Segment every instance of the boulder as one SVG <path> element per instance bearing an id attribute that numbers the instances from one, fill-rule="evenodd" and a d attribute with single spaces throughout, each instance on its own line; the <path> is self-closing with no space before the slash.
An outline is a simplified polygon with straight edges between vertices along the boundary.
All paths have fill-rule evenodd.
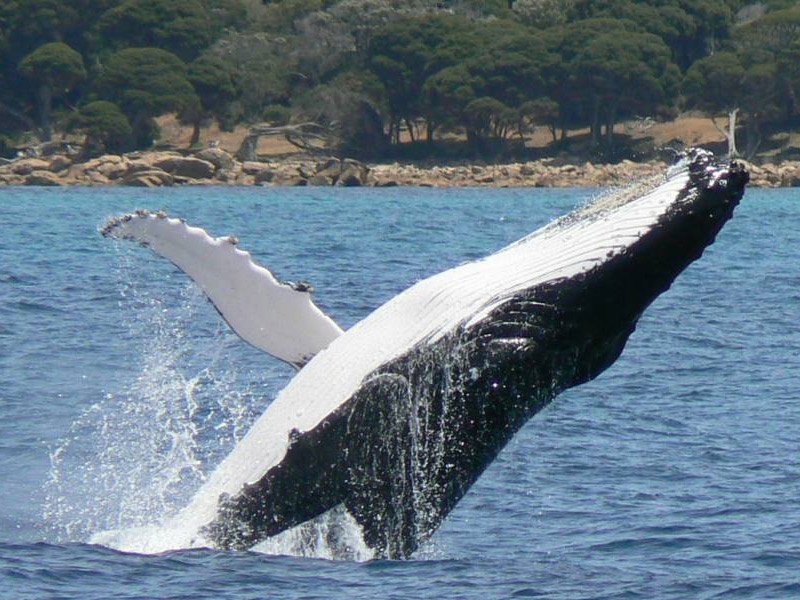
<path id="1" fill-rule="evenodd" d="M 21 176 L 10 174 L 0 174 L 0 185 L 21 185 L 24 181 Z"/>
<path id="2" fill-rule="evenodd" d="M 174 175 L 196 179 L 204 179 L 213 177 L 216 170 L 215 165 L 208 161 L 192 157 L 172 156 L 153 163 L 153 166 Z"/>
<path id="3" fill-rule="evenodd" d="M 303 164 L 298 167 L 298 172 L 300 176 L 306 179 L 312 179 L 316 173 L 315 169 L 309 165 Z"/>
<path id="4" fill-rule="evenodd" d="M 790 166 L 780 170 L 780 187 L 800 187 L 800 168 Z"/>
<path id="5" fill-rule="evenodd" d="M 235 181 L 237 177 L 237 173 L 231 169 L 220 169 L 216 172 L 215 177 L 216 179 L 222 182 L 226 182 L 227 183 Z"/>
<path id="6" fill-rule="evenodd" d="M 361 173 L 358 169 L 348 166 L 336 180 L 336 185 L 347 187 L 358 187 L 363 186 L 366 178 L 362 178 Z"/>
<path id="7" fill-rule="evenodd" d="M 270 183 L 274 181 L 276 174 L 274 170 L 267 168 L 259 171 L 254 174 L 254 183 L 258 184 L 265 183 Z"/>
<path id="8" fill-rule="evenodd" d="M 69 157 L 62 155 L 57 155 L 50 161 L 48 169 L 52 172 L 57 173 L 63 171 L 67 169 L 72 165 L 72 161 Z"/>
<path id="9" fill-rule="evenodd" d="M 230 154 L 219 148 L 208 148 L 199 152 L 194 155 L 195 158 L 209 162 L 213 164 L 217 170 L 233 170 L 235 166 L 235 162 L 233 157 Z"/>
<path id="10" fill-rule="evenodd" d="M 46 186 L 50 187 L 61 186 L 64 184 L 57 175 L 47 170 L 36 170 L 27 175 L 24 181 L 24 185 L 29 186 Z"/>
<path id="11" fill-rule="evenodd" d="M 122 178 L 121 183 L 123 185 L 137 187 L 151 187 L 170 186 L 174 184 L 174 178 L 168 173 L 160 169 L 154 168 L 147 170 L 136 170 L 127 174 Z"/>
<path id="12" fill-rule="evenodd" d="M 80 183 L 87 183 L 90 185 L 107 185 L 111 183 L 110 179 L 102 174 L 97 172 L 93 172 L 87 173 L 85 178 Z"/>
<path id="13" fill-rule="evenodd" d="M 28 175 L 35 171 L 45 171 L 49 170 L 50 162 L 36 158 L 29 158 L 27 159 L 22 159 L 13 163 L 11 167 L 11 172 L 17 175 Z"/>
<path id="14" fill-rule="evenodd" d="M 242 171 L 246 174 L 250 175 L 254 175 L 262 170 L 269 169 L 270 165 L 267 163 L 256 161 L 246 161 L 242 163 Z"/>
<path id="15" fill-rule="evenodd" d="M 334 178 L 335 184 L 347 187 L 356 187 L 366 185 L 369 174 L 369 168 L 362 163 L 351 159 L 346 159 L 341 165 L 341 170 L 337 177 Z"/>
<path id="16" fill-rule="evenodd" d="M 328 176 L 336 179 L 341 173 L 343 169 L 342 162 L 336 158 L 331 158 L 316 165 L 315 174 L 317 175 Z"/>
<path id="17" fill-rule="evenodd" d="M 107 162 L 99 166 L 96 170 L 97 173 L 111 180 L 117 179 L 125 175 L 128 171 L 129 165 L 123 162 Z"/>
<path id="18" fill-rule="evenodd" d="M 326 175 L 314 175 L 307 180 L 309 186 L 331 186 L 333 183 L 333 179 Z"/>

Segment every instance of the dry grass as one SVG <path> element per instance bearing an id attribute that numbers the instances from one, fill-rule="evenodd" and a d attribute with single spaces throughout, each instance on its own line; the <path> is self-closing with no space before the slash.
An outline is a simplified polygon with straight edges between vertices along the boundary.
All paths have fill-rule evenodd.
<path id="1" fill-rule="evenodd" d="M 693 145 L 724 141 L 724 137 L 714 126 L 710 119 L 693 115 L 684 115 L 673 121 L 664 123 L 646 124 L 639 122 L 621 123 L 615 131 L 625 133 L 636 138 L 651 137 L 655 145 L 659 146 L 675 139 L 681 139 L 686 145 Z M 247 126 L 239 126 L 230 132 L 221 131 L 214 123 L 211 127 L 202 129 L 200 142 L 204 147 L 213 141 L 218 141 L 219 147 L 234 154 L 249 131 Z M 165 116 L 158 119 L 162 134 L 160 142 L 182 148 L 188 146 L 192 131 L 190 127 L 180 125 L 174 116 Z M 298 152 L 297 148 L 280 137 L 262 137 L 259 142 L 257 153 L 267 156 L 278 156 Z M 545 127 L 538 127 L 532 134 L 526 137 L 526 145 L 533 147 L 544 147 L 553 140 L 549 132 Z M 588 129 L 569 131 L 569 137 L 588 134 Z"/>

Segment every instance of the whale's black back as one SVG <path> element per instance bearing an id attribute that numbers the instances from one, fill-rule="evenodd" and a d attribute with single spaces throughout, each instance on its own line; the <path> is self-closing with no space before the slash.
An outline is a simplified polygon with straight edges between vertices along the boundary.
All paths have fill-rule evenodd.
<path id="1" fill-rule="evenodd" d="M 296 432 L 284 459 L 257 482 L 222 502 L 219 515 L 207 532 L 222 547 L 245 547 L 343 503 L 362 527 L 364 540 L 380 557 L 407 557 L 428 538 L 522 425 L 563 390 L 592 379 L 617 360 L 644 309 L 674 281 L 678 274 L 701 255 L 732 214 L 744 191 L 748 175 L 739 165 L 717 166 L 703 153 L 690 162 L 688 182 L 671 209 L 648 231 L 619 254 L 570 278 L 552 280 L 518 291 L 499 302 L 479 320 L 463 322 L 445 335 L 409 349 L 366 376 L 358 390 L 318 425 L 307 432 Z M 574 218 L 594 218 L 587 212 Z"/>

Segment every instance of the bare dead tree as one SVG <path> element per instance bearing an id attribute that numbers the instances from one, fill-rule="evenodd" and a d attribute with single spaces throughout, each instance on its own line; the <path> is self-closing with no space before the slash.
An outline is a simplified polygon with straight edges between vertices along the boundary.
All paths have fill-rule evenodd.
<path id="1" fill-rule="evenodd" d="M 330 144 L 332 138 L 335 134 L 335 123 L 326 126 L 313 122 L 304 122 L 304 123 L 276 126 L 261 124 L 251 127 L 236 154 L 236 158 L 241 161 L 253 161 L 258 160 L 256 150 L 259 138 L 263 136 L 283 136 L 285 140 L 298 148 L 309 153 L 323 153 Z"/>

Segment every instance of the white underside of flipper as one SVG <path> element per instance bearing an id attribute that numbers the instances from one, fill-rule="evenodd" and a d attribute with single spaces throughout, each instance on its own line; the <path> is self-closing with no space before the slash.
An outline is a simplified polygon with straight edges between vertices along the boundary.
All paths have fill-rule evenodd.
<path id="1" fill-rule="evenodd" d="M 269 270 L 255 263 L 249 253 L 238 249 L 234 238 L 214 238 L 201 228 L 189 226 L 181 220 L 138 210 L 137 213 L 111 219 L 102 229 L 103 235 L 119 239 L 130 239 L 145 245 L 174 264 L 198 284 L 225 320 L 241 338 L 256 347 L 299 368 L 325 348 L 342 333 L 342 329 L 316 306 L 307 287 L 278 281 Z"/>

